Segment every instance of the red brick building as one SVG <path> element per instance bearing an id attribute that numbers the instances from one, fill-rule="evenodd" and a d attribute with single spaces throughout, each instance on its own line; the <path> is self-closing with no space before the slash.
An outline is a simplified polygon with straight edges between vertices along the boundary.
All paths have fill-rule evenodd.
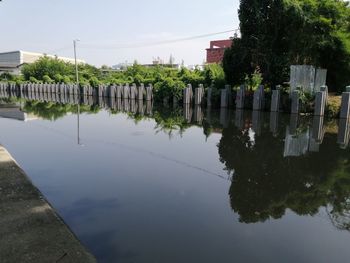
<path id="1" fill-rule="evenodd" d="M 228 40 L 223 40 L 211 41 L 210 44 L 210 48 L 206 49 L 207 51 L 207 63 L 221 63 L 223 59 L 225 50 L 226 49 L 232 46 L 232 40 L 230 39 Z"/>

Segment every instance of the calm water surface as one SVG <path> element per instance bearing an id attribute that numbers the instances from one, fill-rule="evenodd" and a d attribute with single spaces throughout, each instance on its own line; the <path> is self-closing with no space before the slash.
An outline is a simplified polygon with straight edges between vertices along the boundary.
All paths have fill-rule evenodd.
<path id="1" fill-rule="evenodd" d="M 259 114 L 250 112 L 210 111 L 195 109 L 192 117 L 191 110 L 154 108 L 146 115 L 93 109 L 94 114 L 83 109 L 79 119 L 79 134 L 77 118 L 75 106 L 68 109 L 41 103 L 23 106 L 23 101 L 19 107 L 31 114 L 24 116 L 28 121 L 20 121 L 20 110 L 1 104 L 0 115 L 13 118 L 0 118 L 0 143 L 4 145 L 50 202 L 81 241 L 95 256 L 99 262 L 309 262 L 350 262 L 350 160 L 349 149 L 338 145 L 338 122 L 326 122 L 320 126 L 320 119 L 296 118 L 286 115 Z"/>

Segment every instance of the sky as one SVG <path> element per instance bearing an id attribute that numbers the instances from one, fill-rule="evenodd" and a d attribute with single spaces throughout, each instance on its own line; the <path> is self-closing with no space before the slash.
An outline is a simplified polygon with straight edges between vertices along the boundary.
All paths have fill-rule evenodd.
<path id="1" fill-rule="evenodd" d="M 73 57 L 73 39 L 79 39 L 77 46 L 78 58 L 97 66 L 106 65 L 110 66 L 128 61 L 130 64 L 136 60 L 140 63 L 151 63 L 153 59 L 159 57 L 167 62 L 171 54 L 175 59 L 175 63 L 181 63 L 183 59 L 186 65 L 202 64 L 206 57 L 205 49 L 209 47 L 209 40 L 226 39 L 234 34 L 233 32 L 185 41 L 156 45 L 154 43 L 237 29 L 239 25 L 237 12 L 240 0 L 220 0 L 216 1 L 202 0 L 178 0 L 174 1 L 158 0 L 131 0 L 125 1 L 109 0 L 4 0 L 0 4 L 0 27 L 1 31 L 0 52 L 19 50 L 51 54 L 69 57 Z"/>

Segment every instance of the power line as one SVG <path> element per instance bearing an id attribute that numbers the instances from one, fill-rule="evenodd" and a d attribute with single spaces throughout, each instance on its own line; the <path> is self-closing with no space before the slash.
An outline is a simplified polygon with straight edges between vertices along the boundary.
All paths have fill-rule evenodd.
<path id="1" fill-rule="evenodd" d="M 168 40 L 152 42 L 148 42 L 132 44 L 117 45 L 119 44 L 111 45 L 95 45 L 87 43 L 82 42 L 81 47 L 80 45 L 81 48 L 90 49 L 122 49 L 135 48 L 146 47 L 157 46 L 167 44 L 175 43 L 193 40 L 222 34 L 234 32 L 236 33 L 240 30 L 238 29 L 234 29 L 236 30 L 230 30 L 212 33 L 182 38 Z"/>
<path id="2" fill-rule="evenodd" d="M 163 45 L 182 42 L 198 39 L 205 38 L 217 35 L 218 35 L 235 32 L 234 33 L 238 34 L 240 29 L 232 29 L 234 30 L 229 30 L 218 32 L 199 35 L 188 37 L 173 39 L 160 41 L 150 42 L 144 42 L 125 44 L 96 45 L 81 41 L 80 43 L 81 43 L 79 48 L 87 49 L 104 50 L 109 50 L 128 49 L 148 47 Z M 69 45 L 45 52 L 48 54 L 56 54 L 61 51 L 70 50 L 72 45 L 67 46 Z"/>

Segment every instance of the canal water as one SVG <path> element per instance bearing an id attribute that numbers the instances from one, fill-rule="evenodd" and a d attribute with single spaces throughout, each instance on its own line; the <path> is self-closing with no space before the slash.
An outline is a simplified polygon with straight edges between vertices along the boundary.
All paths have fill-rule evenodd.
<path id="1" fill-rule="evenodd" d="M 83 244 L 92 252 L 99 262 L 201 262 L 350 262 L 350 149 L 338 139 L 339 124 L 336 120 L 244 111 L 214 110 L 149 106 L 146 110 L 119 111 L 83 105 L 78 110 L 78 106 L 38 102 L 16 102 L 7 100 L 0 105 L 0 142 L 9 151 Z"/>

